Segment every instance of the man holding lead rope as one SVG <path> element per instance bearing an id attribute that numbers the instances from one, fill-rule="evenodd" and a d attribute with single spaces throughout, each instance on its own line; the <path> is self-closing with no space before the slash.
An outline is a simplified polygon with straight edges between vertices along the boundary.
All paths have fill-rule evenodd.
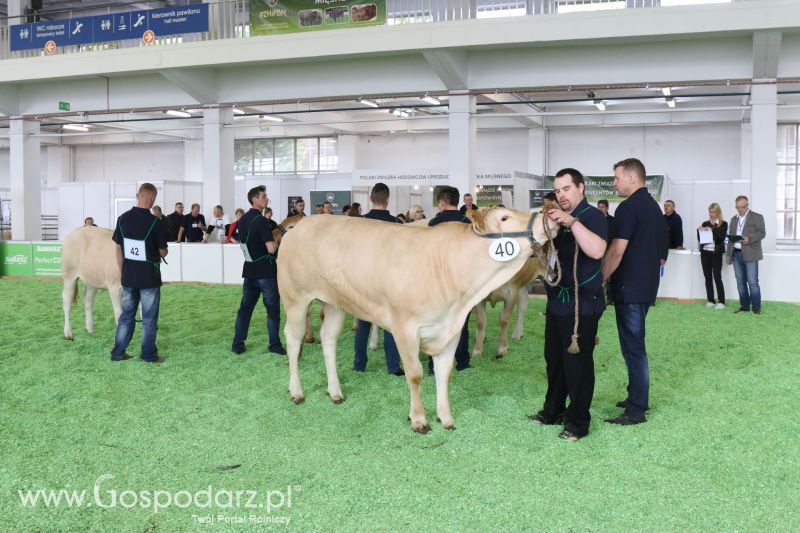
<path id="1" fill-rule="evenodd" d="M 558 172 L 554 180 L 554 191 L 562 210 L 552 209 L 547 216 L 549 221 L 560 225 L 559 231 L 553 242 L 557 251 L 556 274 L 560 274 L 560 280 L 552 284 L 548 283 L 544 354 L 546 363 L 548 384 L 543 409 L 528 418 L 536 423 L 548 425 L 564 423 L 564 429 L 558 437 L 574 442 L 589 434 L 590 412 L 595 380 L 593 354 L 598 324 L 605 307 L 601 263 L 607 245 L 608 225 L 603 214 L 586 202 L 584 177 L 578 170 L 567 168 Z M 566 406 L 567 396 L 571 403 Z"/>

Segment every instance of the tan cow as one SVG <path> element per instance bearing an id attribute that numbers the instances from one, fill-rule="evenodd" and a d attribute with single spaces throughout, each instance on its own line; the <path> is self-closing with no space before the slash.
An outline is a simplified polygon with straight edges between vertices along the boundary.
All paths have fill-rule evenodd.
<path id="1" fill-rule="evenodd" d="M 500 317 L 500 333 L 496 355 L 498 359 L 508 355 L 508 328 L 510 319 L 515 307 L 517 308 L 517 316 L 516 325 L 512 336 L 512 340 L 519 340 L 523 337 L 524 320 L 528 305 L 528 285 L 538 276 L 544 276 L 546 268 L 546 262 L 539 257 L 535 257 L 526 262 L 523 268 L 509 281 L 493 291 L 481 302 L 475 307 L 476 315 L 476 338 L 473 350 L 473 356 L 482 356 L 486 330 L 486 304 L 489 303 L 494 308 L 501 300 L 504 304 Z"/>
<path id="2" fill-rule="evenodd" d="M 304 401 L 298 363 L 309 305 L 316 298 L 324 304 L 325 320 L 320 333 L 328 380 L 327 391 L 333 402 L 338 404 L 344 400 L 336 369 L 336 344 L 347 312 L 392 332 L 402 359 L 411 396 L 409 417 L 413 431 L 424 433 L 430 431 L 420 393 L 423 374 L 419 351 L 433 356 L 436 381 L 438 418 L 446 429 L 454 429 L 447 391 L 461 329 L 470 310 L 493 290 L 510 280 L 525 264 L 532 252 L 528 234 L 535 240 L 533 253 L 541 253 L 540 246 L 546 239 L 543 228 L 543 216 L 497 207 L 477 216 L 472 224 L 441 224 L 433 228 L 416 228 L 351 217 L 337 217 L 333 220 L 312 216 L 284 235 L 278 259 L 278 282 L 286 314 L 285 334 L 289 361 L 289 389 L 292 401 L 299 404 Z M 512 235 L 517 254 L 503 262 L 494 260 L 489 256 L 501 232 Z M 468 263 L 461 260 L 464 255 L 472 259 Z"/>
<path id="3" fill-rule="evenodd" d="M 68 234 L 62 244 L 62 275 L 64 283 L 62 298 L 65 322 L 64 329 L 64 338 L 70 340 L 74 339 L 70 321 L 70 311 L 78 296 L 78 279 L 83 280 L 86 287 L 84 300 L 86 329 L 90 334 L 94 333 L 93 310 L 94 297 L 98 289 L 108 289 L 116 323 L 121 313 L 121 272 L 117 262 L 116 254 L 117 244 L 112 240 L 113 230 L 98 227 L 84 226 Z"/>

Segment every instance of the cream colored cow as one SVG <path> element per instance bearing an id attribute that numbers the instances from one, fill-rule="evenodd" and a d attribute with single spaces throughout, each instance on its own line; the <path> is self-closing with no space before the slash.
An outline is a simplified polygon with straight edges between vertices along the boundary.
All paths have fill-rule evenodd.
<path id="1" fill-rule="evenodd" d="M 423 374 L 419 351 L 434 357 L 438 418 L 446 429 L 454 428 L 448 397 L 448 384 L 461 329 L 470 310 L 497 288 L 510 280 L 526 263 L 533 250 L 528 236 L 535 240 L 533 253 L 541 253 L 540 244 L 547 240 L 543 227 L 543 216 L 497 207 L 476 215 L 472 224 L 441 224 L 432 228 L 416 228 L 351 217 L 310 217 L 284 235 L 278 259 L 278 282 L 286 315 L 285 335 L 289 360 L 289 390 L 293 402 L 304 402 L 298 363 L 309 305 L 315 299 L 321 300 L 325 313 L 325 320 L 320 333 L 328 380 L 327 392 L 335 404 L 344 401 L 336 366 L 336 344 L 347 312 L 392 332 L 402 359 L 411 396 L 409 417 L 413 431 L 424 433 L 430 431 L 420 393 Z M 512 237 L 509 249 L 518 251 L 506 261 L 498 261 L 489 257 L 501 232 Z"/>
<path id="2" fill-rule="evenodd" d="M 65 322 L 64 327 L 64 338 L 70 340 L 74 339 L 70 321 L 70 311 L 78 296 L 78 279 L 83 280 L 86 287 L 84 300 L 86 331 L 94 334 L 93 309 L 94 298 L 98 289 L 108 289 L 116 323 L 121 313 L 121 275 L 116 256 L 117 245 L 112 239 L 113 231 L 109 229 L 87 226 L 78 229 L 67 235 L 63 242 L 62 251 L 62 275 L 64 283 L 62 299 Z"/>
<path id="3" fill-rule="evenodd" d="M 505 302 L 500 317 L 500 335 L 496 354 L 496 358 L 502 358 L 508 354 L 508 327 L 514 308 L 517 307 L 517 316 L 516 325 L 512 336 L 512 340 L 519 340 L 523 337 L 524 320 L 528 305 L 528 286 L 536 277 L 545 275 L 546 262 L 536 256 L 530 259 L 520 271 L 516 273 L 512 279 L 500 287 L 491 292 L 486 298 L 475 307 L 476 315 L 476 338 L 473 350 L 473 356 L 482 356 L 486 330 L 486 304 L 489 303 L 494 308 L 499 301 Z"/>

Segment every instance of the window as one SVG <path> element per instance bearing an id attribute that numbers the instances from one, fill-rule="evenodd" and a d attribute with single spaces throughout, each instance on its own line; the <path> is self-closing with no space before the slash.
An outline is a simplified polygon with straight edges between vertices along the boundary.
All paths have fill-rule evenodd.
<path id="1" fill-rule="evenodd" d="M 271 174 L 280 174 L 334 172 L 338 169 L 338 146 L 337 139 L 333 137 L 311 138 L 246 139 L 236 140 L 234 146 L 234 167 L 236 176 Z"/>
<path id="2" fill-rule="evenodd" d="M 798 191 L 797 182 L 800 169 L 798 158 L 798 129 L 800 125 L 795 124 L 791 125 L 782 125 L 778 127 L 777 157 L 778 168 L 776 198 L 777 232 L 776 239 L 786 241 L 792 241 L 800 239 L 798 228 Z"/>

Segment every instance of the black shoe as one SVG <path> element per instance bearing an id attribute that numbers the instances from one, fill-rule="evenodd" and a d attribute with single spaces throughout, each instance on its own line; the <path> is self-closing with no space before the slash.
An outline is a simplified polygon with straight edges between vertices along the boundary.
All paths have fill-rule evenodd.
<path id="1" fill-rule="evenodd" d="M 616 403 L 616 407 L 624 409 L 627 407 L 627 400 L 623 400 Z M 648 406 L 645 410 L 645 411 L 649 411 L 650 409 Z"/>
<path id="2" fill-rule="evenodd" d="M 270 348 L 268 352 L 273 353 L 280 355 L 287 355 L 287 353 L 284 347 L 283 346 L 279 346 L 275 348 Z"/>
<path id="3" fill-rule="evenodd" d="M 356 372 L 360 373 L 364 373 L 366 372 L 365 369 L 361 369 L 355 368 L 353 370 Z"/>
<path id="4" fill-rule="evenodd" d="M 559 415 L 554 418 L 550 418 L 546 417 L 543 410 L 540 410 L 537 414 L 533 415 L 528 415 L 527 418 L 535 423 L 543 425 L 550 425 L 563 424 L 563 414 Z"/>
<path id="5" fill-rule="evenodd" d="M 389 372 L 389 374 L 400 377 L 405 376 L 405 373 L 403 369 L 401 368 L 399 368 L 399 369 L 393 372 Z"/>
<path id="6" fill-rule="evenodd" d="M 576 442 L 582 438 L 582 436 L 573 433 L 567 430 L 563 430 L 558 436 L 559 438 L 570 441 L 571 442 Z"/>
<path id="7" fill-rule="evenodd" d="M 625 414 L 622 414 L 615 418 L 607 419 L 606 418 L 606 422 L 613 424 L 621 425 L 625 426 L 630 425 L 634 425 L 646 422 L 646 418 L 643 414 L 641 417 L 634 418 L 629 416 Z"/>
<path id="8" fill-rule="evenodd" d="M 234 348 L 231 348 L 231 350 L 234 354 L 239 355 L 240 355 L 245 352 L 246 348 L 244 347 L 238 349 Z"/>
<path id="9" fill-rule="evenodd" d="M 468 365 L 464 367 L 456 367 L 456 370 L 460 372 L 461 371 L 471 368 L 474 368 L 470 365 Z"/>
<path id="10" fill-rule="evenodd" d="M 760 309 L 756 310 L 755 308 L 753 311 L 753 313 L 756 315 L 760 315 L 761 313 Z"/>
<path id="11" fill-rule="evenodd" d="M 749 309 L 746 309 L 742 307 L 741 307 L 735 311 L 734 312 L 734 313 L 749 312 Z"/>

